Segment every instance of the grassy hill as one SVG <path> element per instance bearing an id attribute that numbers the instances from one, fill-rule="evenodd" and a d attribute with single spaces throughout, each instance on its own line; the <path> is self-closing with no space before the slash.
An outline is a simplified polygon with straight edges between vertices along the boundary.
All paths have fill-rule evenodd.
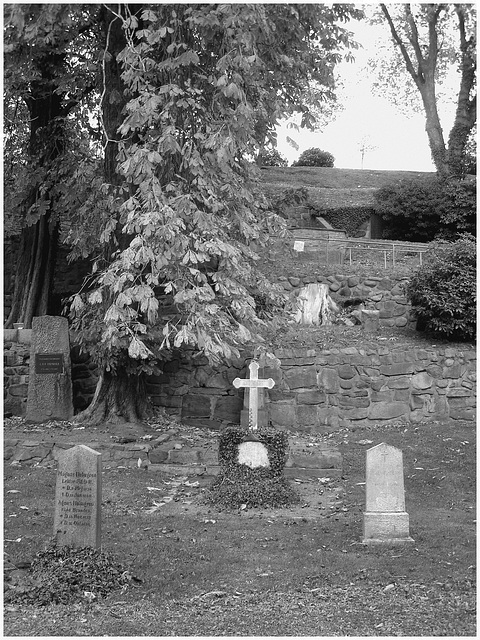
<path id="1" fill-rule="evenodd" d="M 263 167 L 261 171 L 261 179 L 267 194 L 275 195 L 282 189 L 304 187 L 308 190 L 310 202 L 320 208 L 335 208 L 353 206 L 359 206 L 368 207 L 373 206 L 373 193 L 379 188 L 387 184 L 395 183 L 408 179 L 419 179 L 434 176 L 434 173 L 406 171 L 390 171 L 328 168 L 312 167 Z"/>

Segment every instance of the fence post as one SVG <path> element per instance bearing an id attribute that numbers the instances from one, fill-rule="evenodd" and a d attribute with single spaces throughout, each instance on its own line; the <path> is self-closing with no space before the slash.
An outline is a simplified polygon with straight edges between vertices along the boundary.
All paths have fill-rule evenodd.
<path id="1" fill-rule="evenodd" d="M 393 267 L 395 267 L 395 246 L 393 242 L 392 244 L 392 259 Z"/>

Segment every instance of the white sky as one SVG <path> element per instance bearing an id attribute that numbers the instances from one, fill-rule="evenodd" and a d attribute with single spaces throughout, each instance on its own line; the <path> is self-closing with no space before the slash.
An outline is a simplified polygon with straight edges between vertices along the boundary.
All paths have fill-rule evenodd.
<path id="1" fill-rule="evenodd" d="M 363 168 L 368 169 L 426 171 L 434 171 L 425 126 L 424 114 L 413 114 L 408 118 L 404 116 L 388 101 L 372 94 L 371 81 L 363 68 L 368 58 L 374 55 L 376 38 L 383 33 L 387 38 L 389 33 L 385 25 L 373 27 L 364 22 L 359 23 L 351 21 L 346 27 L 355 34 L 355 39 L 363 45 L 363 49 L 353 51 L 355 62 L 349 63 L 343 62 L 336 67 L 336 72 L 343 81 L 345 99 L 341 99 L 345 109 L 321 131 L 314 132 L 289 128 L 284 124 L 277 129 L 277 149 L 290 163 L 297 159 L 302 151 L 314 147 L 330 152 L 335 158 L 335 168 L 361 168 L 361 154 L 359 148 L 362 137 L 376 149 L 365 152 Z M 441 120 L 444 127 L 444 134 L 448 136 L 451 115 Z M 299 146 L 298 151 L 287 143 L 286 136 L 292 137 Z"/>

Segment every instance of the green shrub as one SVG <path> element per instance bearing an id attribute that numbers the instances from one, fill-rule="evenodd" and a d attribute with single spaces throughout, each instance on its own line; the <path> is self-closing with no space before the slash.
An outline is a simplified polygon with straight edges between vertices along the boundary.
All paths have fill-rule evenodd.
<path id="1" fill-rule="evenodd" d="M 288 162 L 286 158 L 281 155 L 277 149 L 264 149 L 259 155 L 257 162 L 258 166 L 269 167 L 284 167 L 288 166 Z"/>
<path id="2" fill-rule="evenodd" d="M 363 223 L 369 220 L 373 211 L 372 207 L 358 206 L 351 206 L 349 207 L 343 207 L 335 209 L 318 209 L 319 214 L 330 224 L 336 229 L 345 230 L 348 237 L 354 237 Z"/>
<path id="3" fill-rule="evenodd" d="M 427 242 L 440 237 L 452 239 L 464 232 L 475 233 L 476 207 L 476 184 L 472 181 L 457 181 L 443 182 L 434 177 L 420 180 L 404 180 L 398 183 L 381 187 L 374 195 L 376 212 L 383 220 L 384 225 L 383 234 L 384 238 L 410 241 Z"/>
<path id="4" fill-rule="evenodd" d="M 450 340 L 469 341 L 475 339 L 476 327 L 476 247 L 475 238 L 469 234 L 464 234 L 456 242 L 436 241 L 425 255 L 425 263 L 414 273 L 407 286 L 407 294 L 411 301 L 413 310 L 417 318 L 419 329 L 423 329 L 438 337 Z"/>
<path id="5" fill-rule="evenodd" d="M 219 459 L 221 470 L 217 477 L 213 482 L 205 496 L 208 503 L 231 509 L 259 507 L 280 507 L 295 503 L 299 501 L 298 495 L 283 476 L 283 471 L 287 458 L 288 436 L 284 433 L 270 428 L 262 427 L 255 431 L 255 437 L 264 444 L 267 449 L 270 467 L 261 467 L 252 469 L 245 465 L 238 463 L 238 448 L 244 438 L 252 434 L 246 427 L 232 426 L 222 431 L 219 442 Z"/>
<path id="6" fill-rule="evenodd" d="M 292 166 L 304 166 L 327 167 L 334 167 L 334 156 L 328 152 L 320 150 L 319 148 L 310 148 L 302 153 L 297 161 L 292 164 Z"/>
<path id="7" fill-rule="evenodd" d="M 281 191 L 276 190 L 274 194 L 269 195 L 269 202 L 273 211 L 284 218 L 288 218 L 288 210 L 292 207 L 297 206 L 308 205 L 308 190 L 304 187 L 293 187 L 280 190 Z"/>

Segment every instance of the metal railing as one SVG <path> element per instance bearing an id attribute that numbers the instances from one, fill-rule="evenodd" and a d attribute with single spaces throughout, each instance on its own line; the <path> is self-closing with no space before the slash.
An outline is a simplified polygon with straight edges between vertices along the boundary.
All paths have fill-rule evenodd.
<path id="1" fill-rule="evenodd" d="M 383 252 L 385 269 L 388 263 L 387 257 L 391 255 L 392 264 L 394 268 L 397 260 L 402 254 L 418 254 L 419 258 L 419 264 L 422 265 L 422 255 L 428 250 L 429 245 L 425 243 L 413 243 L 398 241 L 394 241 L 367 239 L 347 239 L 344 244 L 348 254 L 350 266 L 352 263 L 352 249 L 371 252 L 378 251 Z"/>
<path id="2" fill-rule="evenodd" d="M 304 235 L 301 229 L 297 229 L 293 238 L 289 238 L 287 242 L 289 246 L 294 248 L 299 254 L 313 251 L 324 254 L 326 264 L 344 264 L 347 259 L 350 265 L 358 261 L 355 255 L 359 253 L 371 258 L 382 257 L 385 270 L 390 262 L 394 268 L 403 256 L 410 254 L 418 255 L 419 265 L 423 264 L 423 255 L 429 248 L 428 243 L 412 243 L 414 242 L 341 237 L 341 230 L 322 230 L 317 237 L 313 237 L 309 228 Z"/>

